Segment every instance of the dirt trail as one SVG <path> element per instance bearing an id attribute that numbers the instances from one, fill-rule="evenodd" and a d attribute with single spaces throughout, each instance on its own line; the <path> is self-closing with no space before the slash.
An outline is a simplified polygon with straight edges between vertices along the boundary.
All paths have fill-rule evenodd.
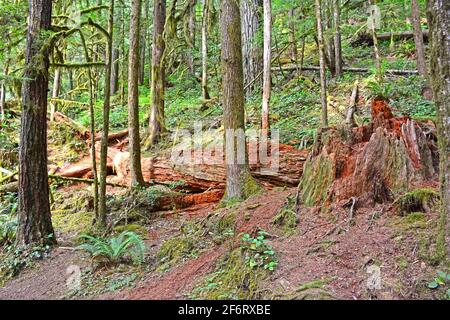
<path id="1" fill-rule="evenodd" d="M 36 266 L 23 271 L 15 278 L 8 282 L 5 286 L 0 288 L 0 299 L 9 300 L 40 300 L 44 299 L 48 300 L 63 299 L 69 291 L 66 282 L 71 273 L 67 273 L 70 266 L 78 266 L 83 269 L 88 263 L 82 256 L 81 253 L 76 251 L 56 248 L 51 253 L 50 257 L 41 261 L 36 261 Z"/>

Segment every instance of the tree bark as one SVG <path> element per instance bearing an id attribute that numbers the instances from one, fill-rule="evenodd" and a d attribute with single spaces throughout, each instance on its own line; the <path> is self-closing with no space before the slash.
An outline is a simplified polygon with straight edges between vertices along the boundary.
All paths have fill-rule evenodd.
<path id="1" fill-rule="evenodd" d="M 447 245 L 447 257 L 450 257 L 450 120 L 450 39 L 448 35 L 450 34 L 450 3 L 446 0 L 429 0 L 427 14 L 430 27 L 431 59 L 431 81 L 437 112 L 437 124 L 439 140 L 440 162 L 440 178 L 442 225 L 445 230 Z"/>
<path id="2" fill-rule="evenodd" d="M 202 56 L 202 80 L 201 78 L 202 96 L 203 100 L 209 100 L 210 96 L 208 90 L 208 50 L 207 45 L 208 31 L 209 9 L 210 4 L 210 0 L 202 0 L 202 7 L 203 5 L 202 14 L 202 44 L 201 48 Z"/>
<path id="3" fill-rule="evenodd" d="M 342 54 L 341 43 L 340 20 L 340 0 L 333 0 L 333 4 L 334 26 L 334 38 L 335 60 L 335 73 L 338 78 L 342 75 Z"/>
<path id="4" fill-rule="evenodd" d="M 243 69 L 245 89 L 245 93 L 248 98 L 257 88 L 261 88 L 261 80 L 255 80 L 262 71 L 262 53 L 260 45 L 259 45 L 257 36 L 259 31 L 260 25 L 262 2 L 261 0 L 245 0 L 241 2 L 242 32 Z"/>
<path id="5" fill-rule="evenodd" d="M 249 197 L 259 185 L 252 178 L 249 171 L 245 141 L 244 104 L 243 78 L 240 13 L 239 3 L 234 0 L 221 0 L 220 28 L 222 40 L 221 56 L 222 85 L 225 137 L 226 184 L 226 188 L 224 198 L 225 201 L 233 199 L 241 200 Z"/>
<path id="6" fill-rule="evenodd" d="M 147 149 L 158 142 L 164 129 L 164 105 L 165 83 L 165 71 L 163 57 L 165 49 L 164 28 L 166 17 L 166 0 L 154 0 L 154 7 L 153 24 L 154 28 L 153 32 L 151 78 L 151 85 L 152 99 L 149 124 L 149 134 L 145 145 Z"/>
<path id="7" fill-rule="evenodd" d="M 423 36 L 420 19 L 420 11 L 419 6 L 417 0 L 412 0 L 411 5 L 412 15 L 412 19 L 411 19 L 414 31 L 414 38 L 416 50 L 417 69 L 422 76 L 427 80 L 427 74 L 424 45 Z"/>
<path id="8" fill-rule="evenodd" d="M 112 52 L 114 21 L 114 0 L 111 0 L 110 5 L 108 21 L 108 30 L 109 38 L 105 41 L 107 42 L 106 49 L 104 92 L 103 117 L 103 128 L 100 152 L 101 153 L 100 162 L 99 191 L 99 213 L 95 220 L 96 223 L 101 227 L 106 227 L 106 221 L 107 210 L 106 205 L 106 188 L 107 166 L 107 155 L 108 141 L 109 125 L 110 103 L 110 92 L 112 61 Z"/>
<path id="9" fill-rule="evenodd" d="M 111 96 L 112 96 L 117 93 L 117 92 L 119 88 L 119 65 L 120 51 L 119 49 L 115 47 L 112 52 L 112 61 L 111 82 Z"/>
<path id="10" fill-rule="evenodd" d="M 5 120 L 5 113 L 6 93 L 6 80 L 2 80 L 0 84 L 0 120 L 3 121 Z M 7 64 L 4 68 L 4 72 L 5 76 L 7 76 L 9 71 L 9 68 Z"/>
<path id="11" fill-rule="evenodd" d="M 17 243 L 24 246 L 33 243 L 56 244 L 56 239 L 51 221 L 47 165 L 47 99 L 49 58 L 50 48 L 44 45 L 45 35 L 51 29 L 52 0 L 30 0 L 29 22 L 27 36 L 26 59 L 26 68 L 24 74 L 25 80 L 23 84 L 22 101 L 22 110 L 19 155 L 19 206 L 18 211 L 19 223 L 17 235 Z"/>
<path id="12" fill-rule="evenodd" d="M 129 139 L 130 162 L 131 180 L 131 186 L 143 186 L 144 182 L 142 174 L 141 163 L 140 137 L 139 126 L 139 92 L 138 79 L 140 54 L 140 48 L 139 44 L 140 40 L 140 27 L 141 5 L 141 0 L 133 0 L 132 3 L 131 19 L 130 24 L 130 35 L 129 39 L 130 43 L 129 52 L 129 60 L 128 64 L 129 68 L 128 75 L 128 117 Z"/>
<path id="13" fill-rule="evenodd" d="M 187 62 L 189 73 L 191 76 L 195 76 L 194 54 L 195 48 L 196 36 L 195 38 L 196 22 L 196 10 L 195 8 L 197 1 L 195 0 L 191 2 L 188 14 L 189 14 L 188 21 L 188 35 L 189 39 L 187 57 Z"/>
<path id="14" fill-rule="evenodd" d="M 271 7 L 271 0 L 263 0 L 263 13 L 264 17 L 263 22 L 264 26 L 263 61 L 263 85 L 262 108 L 262 121 L 261 126 L 262 130 L 268 132 L 270 127 L 269 120 L 269 108 L 271 93 L 271 30 L 272 26 Z"/>
<path id="15" fill-rule="evenodd" d="M 325 51 L 323 34 L 321 14 L 321 0 L 315 0 L 315 11 L 317 27 L 317 33 L 319 52 L 320 75 L 321 97 L 320 96 L 322 111 L 322 127 L 328 127 L 327 101 L 326 77 L 325 62 Z"/>
<path id="16" fill-rule="evenodd" d="M 147 32 L 149 24 L 149 20 L 150 20 L 149 16 L 150 0 L 144 0 L 143 13 L 141 14 L 143 21 L 141 24 L 140 29 L 142 30 L 140 33 L 140 52 L 139 75 L 139 85 L 144 85 L 145 79 L 145 65 L 147 53 Z"/>

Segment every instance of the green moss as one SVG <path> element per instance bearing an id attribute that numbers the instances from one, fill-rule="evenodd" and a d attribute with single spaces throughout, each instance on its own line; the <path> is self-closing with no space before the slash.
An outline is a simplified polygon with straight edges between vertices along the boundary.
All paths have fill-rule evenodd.
<path id="1" fill-rule="evenodd" d="M 397 265 L 400 269 L 401 270 L 406 270 L 409 264 L 407 258 L 403 256 L 398 256 L 394 258 Z"/>
<path id="2" fill-rule="evenodd" d="M 275 299 L 292 300 L 332 300 L 336 298 L 324 288 L 333 279 L 316 279 L 301 285 L 295 290 L 290 292 L 280 294 L 276 294 L 272 297 Z"/>
<path id="3" fill-rule="evenodd" d="M 128 224 L 126 225 L 119 225 L 114 227 L 113 230 L 116 233 L 121 233 L 124 231 L 131 231 L 141 235 L 146 235 L 147 233 L 147 229 L 144 227 L 140 225 L 136 224 Z"/>
<path id="4" fill-rule="evenodd" d="M 93 222 L 93 212 L 78 212 L 72 213 L 62 210 L 52 211 L 52 222 L 55 230 L 62 233 L 73 233 L 77 234 L 82 233 L 87 233 L 91 229 Z"/>
<path id="5" fill-rule="evenodd" d="M 293 198 L 289 197 L 286 204 L 273 219 L 273 224 L 281 230 L 284 235 L 289 236 L 295 233 L 297 229 L 298 219 L 296 212 L 293 209 L 294 205 Z"/>
<path id="6" fill-rule="evenodd" d="M 207 222 L 207 226 L 208 232 L 211 236 L 216 244 L 220 244 L 224 242 L 228 238 L 234 235 L 235 231 L 235 223 L 236 215 L 235 211 L 230 213 L 227 213 L 223 215 L 217 215 L 212 218 Z"/>
<path id="7" fill-rule="evenodd" d="M 226 191 L 223 197 L 219 204 L 219 207 L 233 207 L 238 203 L 252 197 L 260 194 L 264 192 L 264 188 L 252 177 L 248 171 L 241 175 L 242 194 L 241 197 L 229 197 Z"/>
<path id="8" fill-rule="evenodd" d="M 236 248 L 227 254 L 218 264 L 214 273 L 207 278 L 205 282 L 196 287 L 191 294 L 191 298 L 198 299 L 207 299 L 211 300 L 224 299 L 240 299 L 247 300 L 260 298 L 259 293 L 263 279 L 266 277 L 267 273 L 264 269 L 258 268 L 251 268 L 245 261 L 244 253 L 242 248 Z"/>
<path id="9" fill-rule="evenodd" d="M 408 214 L 412 212 L 428 212 L 430 209 L 436 202 L 439 198 L 439 194 L 435 190 L 427 188 L 418 188 L 399 197 L 394 203 L 395 207 L 396 207 L 400 214 L 404 215 Z"/>
<path id="10" fill-rule="evenodd" d="M 299 194 L 302 201 L 306 206 L 312 206 L 320 204 L 326 200 L 329 188 L 333 180 L 333 166 L 332 161 L 328 158 L 326 154 L 322 153 L 314 159 L 310 156 L 304 165 L 302 177 L 299 186 Z"/>
<path id="11" fill-rule="evenodd" d="M 181 228 L 181 234 L 172 238 L 165 240 L 162 244 L 156 256 L 158 261 L 158 271 L 165 271 L 169 269 L 173 266 L 188 259 L 197 257 L 201 250 L 211 246 L 211 240 L 205 236 L 205 229 L 202 228 L 202 225 L 194 221 L 184 224 Z"/>

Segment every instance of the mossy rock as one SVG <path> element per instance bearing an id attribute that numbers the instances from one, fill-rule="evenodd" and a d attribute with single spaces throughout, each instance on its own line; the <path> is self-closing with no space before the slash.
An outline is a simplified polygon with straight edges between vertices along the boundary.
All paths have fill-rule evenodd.
<path id="1" fill-rule="evenodd" d="M 418 188 L 403 195 L 398 198 L 394 203 L 397 210 L 401 215 L 405 215 L 409 214 L 413 212 L 429 212 L 439 199 L 439 194 L 435 190 L 428 188 Z"/>

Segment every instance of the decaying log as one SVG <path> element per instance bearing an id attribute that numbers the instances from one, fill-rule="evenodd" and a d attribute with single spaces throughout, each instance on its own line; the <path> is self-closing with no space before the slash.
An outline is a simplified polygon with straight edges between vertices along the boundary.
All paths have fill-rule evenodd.
<path id="1" fill-rule="evenodd" d="M 89 132 L 88 128 L 87 128 L 68 117 L 60 112 L 58 112 L 58 111 L 54 113 L 54 119 L 58 122 L 62 123 L 71 128 L 75 131 L 80 138 L 84 139 L 88 139 L 90 135 Z"/>
<path id="2" fill-rule="evenodd" d="M 387 40 L 397 40 L 414 39 L 414 31 L 404 31 L 402 32 L 392 32 L 380 33 L 376 35 L 378 40 L 382 41 Z M 369 45 L 373 45 L 373 38 L 371 34 L 362 32 L 364 33 L 359 33 L 357 38 L 353 41 L 351 43 L 352 46 L 358 46 L 364 44 Z M 429 30 L 422 30 L 424 42 L 428 41 L 429 34 Z"/>
<path id="3" fill-rule="evenodd" d="M 128 136 L 128 134 L 129 130 L 127 129 L 121 131 L 115 132 L 108 134 L 108 141 L 111 142 L 115 140 L 120 140 Z M 101 133 L 100 133 L 96 135 L 95 140 L 96 141 L 101 141 Z"/>

